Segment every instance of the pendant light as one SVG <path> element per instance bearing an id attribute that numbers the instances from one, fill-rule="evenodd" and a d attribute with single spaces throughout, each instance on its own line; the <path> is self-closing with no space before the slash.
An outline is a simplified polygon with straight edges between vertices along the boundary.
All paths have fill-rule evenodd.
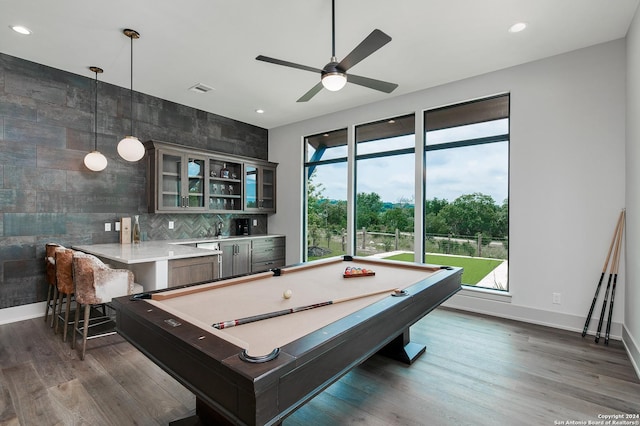
<path id="1" fill-rule="evenodd" d="M 133 40 L 137 39 L 141 36 L 136 30 L 126 29 L 122 32 L 131 39 L 131 87 L 130 91 L 131 99 L 131 135 L 127 136 L 120 141 L 117 146 L 117 150 L 120 156 L 125 160 L 131 162 L 137 162 L 145 155 L 145 149 L 142 143 L 137 138 L 133 136 L 133 118 L 134 114 L 133 109 Z"/>
<path id="2" fill-rule="evenodd" d="M 101 68 L 93 66 L 88 68 L 95 73 L 95 87 L 94 92 L 95 96 L 94 119 L 94 150 L 87 154 L 84 158 L 84 163 L 87 168 L 93 171 L 103 171 L 107 166 L 107 158 L 97 150 L 97 121 L 98 99 L 98 73 L 104 72 Z"/>

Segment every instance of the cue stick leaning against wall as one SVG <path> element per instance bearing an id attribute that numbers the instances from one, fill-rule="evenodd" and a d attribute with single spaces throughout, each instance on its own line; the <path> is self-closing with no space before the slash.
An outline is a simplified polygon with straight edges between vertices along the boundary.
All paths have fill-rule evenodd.
<path id="1" fill-rule="evenodd" d="M 613 276 L 617 277 L 617 266 L 615 265 L 619 263 L 622 235 L 622 226 L 624 218 L 624 210 L 621 214 L 620 226 L 618 227 L 618 231 L 616 237 L 616 246 L 615 248 L 608 281 L 607 286 L 605 290 L 603 303 L 602 308 L 600 315 L 598 326 L 595 338 L 595 343 L 598 343 L 600 338 L 604 318 L 606 311 L 609 292 L 611 285 Z"/>
<path id="2" fill-rule="evenodd" d="M 582 338 L 586 336 L 587 332 L 593 313 L 601 287 L 603 281 L 607 270 L 615 242 L 617 239 L 619 229 L 622 219 L 622 212 L 621 212 L 618 219 L 610 245 L 605 261 L 599 281 L 596 288 L 595 294 L 586 319 L 582 334 Z"/>
<path id="3" fill-rule="evenodd" d="M 623 209 L 622 216 L 622 220 L 620 228 L 620 235 L 619 239 L 618 244 L 619 251 L 617 260 L 615 265 L 613 283 L 611 290 L 611 295 L 609 311 L 604 344 L 608 345 L 610 333 L 611 324 L 612 320 L 612 314 L 614 306 L 614 302 L 616 286 L 617 279 L 621 253 L 622 247 L 622 238 L 624 234 L 625 218 L 625 212 Z"/>

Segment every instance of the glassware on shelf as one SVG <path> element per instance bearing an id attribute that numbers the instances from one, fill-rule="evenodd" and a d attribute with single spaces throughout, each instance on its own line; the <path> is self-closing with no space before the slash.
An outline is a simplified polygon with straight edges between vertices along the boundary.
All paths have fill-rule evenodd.
<path id="1" fill-rule="evenodd" d="M 231 199 L 230 202 L 231 210 L 234 210 L 234 199 Z"/>
<path id="2" fill-rule="evenodd" d="M 228 189 L 229 195 L 232 195 L 233 193 L 233 186 L 231 185 L 229 185 Z"/>
<path id="3" fill-rule="evenodd" d="M 220 177 L 223 178 L 229 178 L 230 176 L 230 172 L 226 165 L 226 163 L 223 163 L 223 167 L 220 171 Z"/>

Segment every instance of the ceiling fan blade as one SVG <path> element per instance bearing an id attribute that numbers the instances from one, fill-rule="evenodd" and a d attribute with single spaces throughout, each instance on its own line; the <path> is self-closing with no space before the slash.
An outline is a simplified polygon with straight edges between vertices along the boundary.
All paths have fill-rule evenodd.
<path id="1" fill-rule="evenodd" d="M 317 83 L 317 84 L 301 97 L 296 101 L 299 102 L 306 102 L 308 101 L 314 96 L 321 91 L 323 87 L 322 82 Z"/>
<path id="2" fill-rule="evenodd" d="M 313 72 L 320 73 L 323 71 L 320 69 L 311 67 L 294 63 L 273 58 L 267 57 L 262 55 L 256 56 L 256 60 L 262 61 L 278 65 L 299 69 L 308 71 Z"/>
<path id="3" fill-rule="evenodd" d="M 347 81 L 351 83 L 355 84 L 369 88 L 387 93 L 390 93 L 398 87 L 398 84 L 383 81 L 360 76 L 355 75 L 351 74 L 347 74 Z"/>
<path id="4" fill-rule="evenodd" d="M 392 38 L 380 30 L 375 28 L 371 33 L 342 60 L 338 65 L 339 68 L 346 71 L 376 51 L 392 40 Z"/>

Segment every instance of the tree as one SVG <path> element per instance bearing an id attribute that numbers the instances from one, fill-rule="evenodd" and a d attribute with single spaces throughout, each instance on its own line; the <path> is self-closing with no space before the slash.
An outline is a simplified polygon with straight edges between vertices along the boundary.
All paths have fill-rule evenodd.
<path id="1" fill-rule="evenodd" d="M 323 206 L 325 210 L 327 226 L 334 235 L 339 235 L 341 231 L 347 227 L 347 202 L 344 200 L 340 200 L 336 201 L 333 200 L 325 202 Z"/>
<path id="2" fill-rule="evenodd" d="M 443 208 L 449 204 L 447 200 L 445 199 L 439 199 L 434 197 L 432 200 L 426 200 L 425 203 L 425 211 L 427 214 L 432 213 L 437 216 L 439 213 Z"/>
<path id="3" fill-rule="evenodd" d="M 506 238 L 508 235 L 508 213 L 509 209 L 508 204 L 508 199 L 505 199 L 502 204 L 497 211 L 496 220 L 494 224 L 493 232 L 493 236 Z"/>
<path id="4" fill-rule="evenodd" d="M 379 220 L 383 205 L 379 195 L 375 193 L 358 193 L 356 200 L 356 223 L 358 228 L 376 229 L 380 221 Z"/>
<path id="5" fill-rule="evenodd" d="M 414 209 L 412 208 L 400 206 L 396 206 L 385 211 L 381 216 L 381 222 L 383 230 L 387 232 L 395 232 L 395 228 L 401 231 L 410 232 L 413 230 L 413 221 Z"/>
<path id="6" fill-rule="evenodd" d="M 440 214 L 449 227 L 449 232 L 458 235 L 476 236 L 479 232 L 486 236 L 490 237 L 497 219 L 497 207 L 491 196 L 479 193 L 473 193 L 460 196 L 453 202 L 442 208 Z"/>
<path id="7" fill-rule="evenodd" d="M 447 224 L 442 216 L 431 212 L 426 214 L 425 221 L 425 233 L 430 234 L 449 234 L 450 230 Z"/>
<path id="8" fill-rule="evenodd" d="M 322 205 L 325 201 L 323 196 L 324 188 L 322 184 L 314 184 L 313 181 L 315 171 L 309 178 L 307 182 L 307 224 L 308 236 L 311 240 L 311 245 L 316 245 L 316 241 L 319 236 L 319 230 L 324 227 L 323 212 Z"/>

